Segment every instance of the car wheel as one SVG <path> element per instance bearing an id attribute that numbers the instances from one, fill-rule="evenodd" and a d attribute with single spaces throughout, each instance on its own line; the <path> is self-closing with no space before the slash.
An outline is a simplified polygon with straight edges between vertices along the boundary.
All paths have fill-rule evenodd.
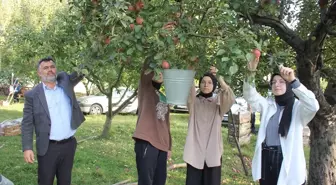
<path id="1" fill-rule="evenodd" d="M 91 104 L 90 111 L 90 115 L 95 115 L 102 114 L 103 110 L 101 106 L 98 104 L 93 104 L 92 106 Z"/>

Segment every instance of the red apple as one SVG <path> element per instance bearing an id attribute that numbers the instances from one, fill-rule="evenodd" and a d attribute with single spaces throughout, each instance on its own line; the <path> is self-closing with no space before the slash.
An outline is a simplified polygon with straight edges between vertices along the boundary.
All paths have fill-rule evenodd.
<path id="1" fill-rule="evenodd" d="M 92 2 L 95 6 L 96 5 L 98 4 L 98 0 L 92 0 Z"/>
<path id="2" fill-rule="evenodd" d="M 165 60 L 163 60 L 162 63 L 162 68 L 165 69 L 169 69 L 170 68 L 170 64 Z"/>
<path id="3" fill-rule="evenodd" d="M 138 1 L 136 4 L 135 10 L 136 9 L 138 11 L 140 11 L 142 8 L 143 10 L 144 4 L 142 1 Z"/>
<path id="4" fill-rule="evenodd" d="M 256 58 L 259 59 L 261 54 L 260 50 L 256 48 L 256 49 L 253 50 L 253 52 Z"/>
<path id="5" fill-rule="evenodd" d="M 144 18 L 138 17 L 136 18 L 136 22 L 138 25 L 142 25 L 144 20 L 142 19 Z"/>
<path id="6" fill-rule="evenodd" d="M 130 24 L 131 31 L 132 30 L 134 30 L 134 26 L 136 26 L 134 24 Z"/>
<path id="7" fill-rule="evenodd" d="M 110 39 L 111 38 L 107 37 L 104 42 L 105 42 L 106 45 L 110 44 Z"/>
<path id="8" fill-rule="evenodd" d="M 135 7 L 131 5 L 128 7 L 129 12 L 130 11 L 135 11 Z"/>

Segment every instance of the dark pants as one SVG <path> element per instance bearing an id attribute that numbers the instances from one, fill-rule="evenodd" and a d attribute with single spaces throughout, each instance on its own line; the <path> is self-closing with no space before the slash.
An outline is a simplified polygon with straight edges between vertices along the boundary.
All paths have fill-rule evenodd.
<path id="1" fill-rule="evenodd" d="M 38 185 L 53 185 L 54 179 L 56 174 L 57 181 L 57 185 L 71 185 L 71 176 L 74 158 L 77 145 L 77 140 L 73 137 L 73 138 L 67 140 L 63 142 L 57 143 L 50 141 L 49 146 L 47 152 L 44 156 L 37 156 L 38 162 Z"/>
<path id="2" fill-rule="evenodd" d="M 262 179 L 259 180 L 260 185 L 276 185 L 277 183 L 280 172 L 283 159 L 282 150 L 281 151 L 281 146 L 267 146 L 263 143 L 262 158 Z M 305 185 L 305 183 L 301 184 Z"/>
<path id="3" fill-rule="evenodd" d="M 18 103 L 19 101 L 19 100 L 18 96 L 19 92 L 14 92 L 13 98 L 14 102 L 14 103 Z"/>
<path id="4" fill-rule="evenodd" d="M 208 167 L 205 162 L 204 168 L 202 169 L 198 169 L 188 164 L 187 163 L 187 168 L 186 185 L 220 185 L 221 183 L 221 166 L 215 167 Z"/>
<path id="5" fill-rule="evenodd" d="M 274 147 L 270 147 L 263 145 L 262 156 L 262 179 L 260 179 L 260 185 L 276 185 L 278 180 L 279 175 L 283 158 L 282 151 L 280 146 Z"/>
<path id="6" fill-rule="evenodd" d="M 251 115 L 251 130 L 254 131 L 255 131 L 255 112 L 252 112 Z"/>
<path id="7" fill-rule="evenodd" d="M 146 141 L 137 139 L 135 143 L 136 162 L 138 175 L 138 185 L 165 185 L 167 176 L 167 152 L 159 150 Z"/>

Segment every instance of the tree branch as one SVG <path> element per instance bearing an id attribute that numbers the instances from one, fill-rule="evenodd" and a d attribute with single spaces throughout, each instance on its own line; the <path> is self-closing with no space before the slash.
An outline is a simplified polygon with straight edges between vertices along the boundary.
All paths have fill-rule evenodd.
<path id="1" fill-rule="evenodd" d="M 336 36 L 336 31 L 331 30 L 331 29 L 329 26 L 327 29 L 327 34 L 331 36 Z"/>
<path id="2" fill-rule="evenodd" d="M 115 106 L 119 104 L 125 96 L 128 91 L 129 87 L 127 87 L 122 96 L 117 103 L 112 103 L 112 106 Z"/>
<path id="3" fill-rule="evenodd" d="M 322 12 L 324 11 L 324 8 L 321 8 L 321 21 L 316 27 L 312 33 L 310 34 L 312 39 L 312 36 L 316 37 L 314 43 L 315 47 L 316 45 L 320 46 L 323 42 L 327 34 L 329 34 L 333 36 L 336 35 L 336 33 L 330 30 L 333 25 L 335 24 L 336 18 L 336 1 L 333 1 L 331 5 L 329 7 L 326 13 Z"/>
<path id="4" fill-rule="evenodd" d="M 116 110 L 112 111 L 112 115 L 114 115 L 118 113 L 122 110 L 129 104 L 132 99 L 136 97 L 138 93 L 138 89 L 135 89 L 135 90 L 132 95 L 121 104 Z"/>
<path id="5" fill-rule="evenodd" d="M 260 16 L 256 14 L 251 14 L 250 16 L 253 22 L 257 24 L 268 26 L 274 29 L 282 40 L 283 40 L 288 44 L 297 52 L 302 52 L 304 49 L 304 41 L 292 30 L 283 22 L 279 20 L 277 20 L 273 18 L 264 16 Z"/>
<path id="6" fill-rule="evenodd" d="M 325 61 L 325 63 L 331 60 L 336 60 L 336 57 L 331 57 L 333 58 L 325 59 L 324 63 Z M 335 72 L 336 72 L 336 71 L 335 70 Z M 335 73 L 334 72 L 334 74 L 335 74 Z"/>
<path id="7" fill-rule="evenodd" d="M 96 85 L 100 92 L 104 94 L 105 95 L 107 95 L 108 94 L 106 90 L 104 89 L 102 85 L 99 81 L 95 81 L 95 80 L 90 78 L 86 76 L 87 80 Z"/>
<path id="8" fill-rule="evenodd" d="M 124 69 L 124 65 L 123 65 L 120 70 L 118 75 L 117 79 L 112 87 L 117 87 L 117 86 L 120 82 L 120 78 L 121 80 L 122 73 Z"/>

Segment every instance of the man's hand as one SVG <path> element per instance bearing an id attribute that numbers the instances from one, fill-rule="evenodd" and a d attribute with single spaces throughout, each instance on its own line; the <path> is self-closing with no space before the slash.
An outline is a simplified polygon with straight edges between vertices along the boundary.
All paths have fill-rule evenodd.
<path id="1" fill-rule="evenodd" d="M 34 152 L 31 150 L 25 150 L 24 153 L 24 158 L 25 162 L 33 164 L 31 163 L 34 163 Z"/>
<path id="2" fill-rule="evenodd" d="M 282 66 L 282 65 L 279 66 L 280 70 L 280 74 L 287 82 L 291 82 L 295 80 L 295 77 L 294 70 L 290 68 Z"/>

